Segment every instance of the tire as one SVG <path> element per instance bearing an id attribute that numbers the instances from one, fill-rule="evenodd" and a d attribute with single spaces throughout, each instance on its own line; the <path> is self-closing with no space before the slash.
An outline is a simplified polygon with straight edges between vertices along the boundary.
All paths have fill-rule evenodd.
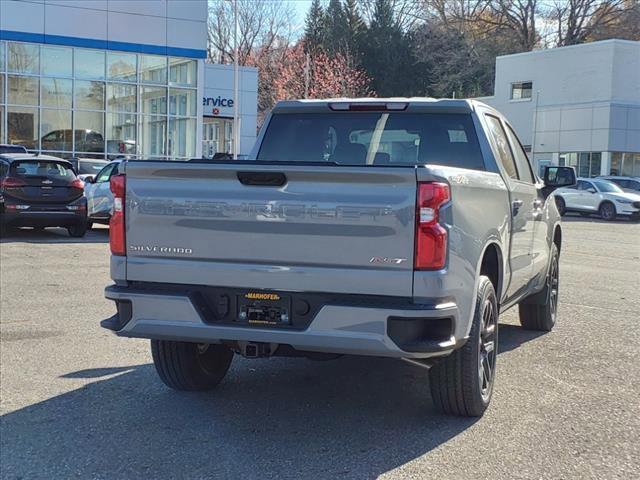
<path id="1" fill-rule="evenodd" d="M 210 390 L 220 383 L 228 371 L 234 354 L 228 347 L 218 344 L 200 344 L 184 342 L 159 340 L 151 340 L 151 348 L 154 364 L 157 372 L 164 384 L 173 389 L 183 391 L 199 391 Z"/>
<path id="2" fill-rule="evenodd" d="M 93 227 L 93 222 L 89 221 L 88 221 L 86 225 L 86 229 L 89 230 L 91 230 Z"/>
<path id="3" fill-rule="evenodd" d="M 606 221 L 612 221 L 616 219 L 616 210 L 614 204 L 610 202 L 606 201 L 601 204 L 599 208 L 599 214 L 602 219 Z"/>
<path id="4" fill-rule="evenodd" d="M 559 277 L 559 250 L 554 242 L 551 251 L 551 260 L 547 274 L 545 286 L 543 290 L 523 300 L 519 305 L 519 310 L 520 322 L 523 328 L 529 330 L 550 332 L 555 325 L 557 316 Z"/>
<path id="5" fill-rule="evenodd" d="M 464 346 L 442 359 L 431 368 L 429 373 L 431 396 L 436 407 L 444 413 L 470 417 L 479 417 L 484 413 L 490 402 L 495 377 L 498 331 L 498 313 L 497 300 L 494 288 L 488 277 L 481 275 L 476 297 L 476 306 L 469 338 Z"/>
<path id="6" fill-rule="evenodd" d="M 76 238 L 80 238 L 85 236 L 87 230 L 87 226 L 86 223 L 81 223 L 83 224 L 78 224 L 73 226 L 67 227 L 67 229 L 69 236 Z"/>
<path id="7" fill-rule="evenodd" d="M 564 216 L 567 212 L 566 208 L 566 204 L 563 198 L 558 196 L 554 196 L 555 200 L 558 211 L 560 215 L 560 216 Z"/>

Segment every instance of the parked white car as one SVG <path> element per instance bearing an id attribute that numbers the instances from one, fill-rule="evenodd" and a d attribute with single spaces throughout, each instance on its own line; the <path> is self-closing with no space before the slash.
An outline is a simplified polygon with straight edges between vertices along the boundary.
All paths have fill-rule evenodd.
<path id="1" fill-rule="evenodd" d="M 640 194 L 640 177 L 620 176 L 605 176 L 603 177 L 597 177 L 599 178 L 613 182 L 624 190 L 634 193 Z"/>
<path id="2" fill-rule="evenodd" d="M 627 192 L 611 181 L 600 179 L 578 178 L 575 186 L 558 189 L 554 193 L 559 212 L 562 216 L 567 212 L 578 212 L 583 215 L 597 214 L 605 220 L 613 220 L 618 216 L 628 216 L 634 219 L 640 218 L 640 195 L 631 192 Z"/>
<path id="3" fill-rule="evenodd" d="M 109 224 L 113 206 L 113 195 L 110 189 L 110 178 L 118 173 L 122 160 L 118 159 L 109 163 L 97 173 L 94 178 L 88 177 L 85 180 L 85 187 L 84 191 L 87 199 L 87 220 L 89 228 L 95 223 L 104 224 Z"/>

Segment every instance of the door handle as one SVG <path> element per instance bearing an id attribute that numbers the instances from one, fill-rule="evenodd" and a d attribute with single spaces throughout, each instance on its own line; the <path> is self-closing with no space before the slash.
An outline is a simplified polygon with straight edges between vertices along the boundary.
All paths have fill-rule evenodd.
<path id="1" fill-rule="evenodd" d="M 512 201 L 512 215 L 516 216 L 519 210 L 522 206 L 523 205 L 523 201 L 519 199 L 516 199 Z"/>
<path id="2" fill-rule="evenodd" d="M 282 186 L 287 182 L 287 178 L 285 174 L 280 172 L 269 172 L 251 171 L 249 172 L 237 172 L 237 178 L 243 185 L 250 186 L 264 186 L 277 187 Z"/>
<path id="3" fill-rule="evenodd" d="M 522 206 L 523 205 L 523 201 L 519 199 L 516 199 L 512 201 L 512 214 L 516 216 L 519 210 Z"/>

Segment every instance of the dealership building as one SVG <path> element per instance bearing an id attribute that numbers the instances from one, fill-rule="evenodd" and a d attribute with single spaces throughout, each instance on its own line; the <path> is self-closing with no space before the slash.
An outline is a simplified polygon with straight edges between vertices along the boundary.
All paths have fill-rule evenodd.
<path id="1" fill-rule="evenodd" d="M 640 42 L 620 40 L 607 40 L 579 45 L 503 56 L 496 58 L 495 88 L 493 96 L 479 99 L 499 110 L 509 119 L 532 157 L 539 172 L 548 164 L 574 166 L 581 177 L 615 174 L 640 176 Z"/>
<path id="2" fill-rule="evenodd" d="M 233 152 L 233 109 L 239 109 L 240 156 L 250 151 L 256 136 L 257 101 L 257 69 L 241 67 L 239 77 L 239 98 L 234 98 L 233 66 L 205 64 L 207 37 L 207 1 L 196 0 L 0 0 L 0 143 L 21 144 L 36 152 L 45 152 L 65 158 L 73 157 L 113 158 L 119 155 L 149 159 L 184 159 Z"/>

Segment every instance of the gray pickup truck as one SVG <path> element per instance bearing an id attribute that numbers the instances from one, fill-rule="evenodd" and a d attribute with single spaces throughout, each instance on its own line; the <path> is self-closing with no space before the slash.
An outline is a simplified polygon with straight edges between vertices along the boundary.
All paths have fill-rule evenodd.
<path id="1" fill-rule="evenodd" d="M 110 178 L 115 203 L 110 228 L 112 286 L 106 287 L 106 297 L 116 302 L 117 313 L 101 325 L 124 337 L 149 338 L 156 370 L 164 383 L 180 391 L 213 389 L 225 375 L 235 354 L 251 357 L 290 356 L 329 358 L 344 354 L 399 358 L 428 368 L 433 402 L 446 413 L 481 416 L 490 402 L 495 376 L 499 312 L 518 304 L 523 328 L 550 331 L 555 324 L 558 293 L 558 268 L 562 239 L 560 219 L 551 191 L 575 183 L 575 173 L 571 167 L 547 167 L 544 182 L 535 177 L 524 150 L 508 122 L 496 111 L 477 101 L 417 99 L 283 101 L 274 108 L 261 131 L 249 160 L 172 162 L 126 161 L 121 174 Z"/>

